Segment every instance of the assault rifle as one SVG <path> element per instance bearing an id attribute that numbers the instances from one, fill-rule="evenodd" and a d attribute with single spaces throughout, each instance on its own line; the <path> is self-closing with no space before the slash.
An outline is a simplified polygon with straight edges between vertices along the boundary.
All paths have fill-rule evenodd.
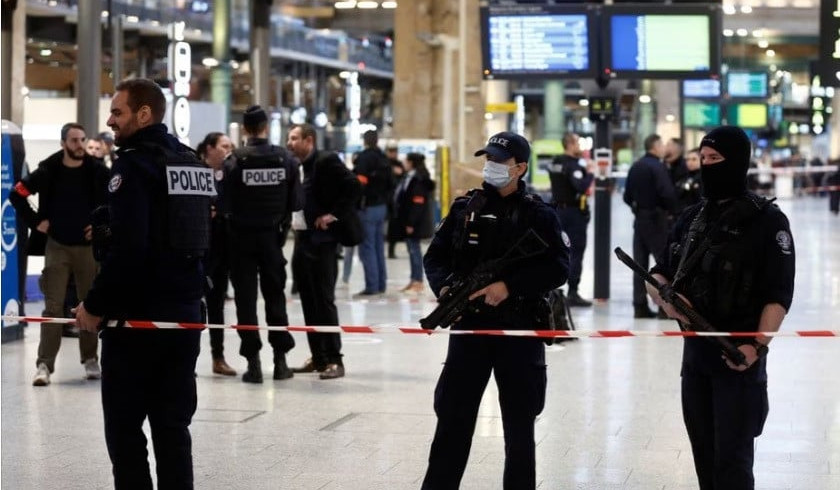
<path id="1" fill-rule="evenodd" d="M 661 283 L 623 251 L 619 246 L 614 251 L 619 260 L 625 264 L 648 283 L 654 286 L 663 300 L 673 306 L 678 312 L 689 320 L 689 325 L 680 324 L 681 329 L 689 331 L 718 332 L 712 325 L 675 292 L 669 284 Z M 727 337 L 713 337 L 720 345 L 726 357 L 736 364 L 741 365 L 747 365 L 745 355 Z"/>
<path id="2" fill-rule="evenodd" d="M 548 244 L 530 228 L 527 233 L 522 237 L 501 257 L 480 264 L 470 273 L 464 277 L 456 278 L 445 292 L 439 297 L 437 307 L 426 317 L 419 320 L 422 328 L 432 330 L 438 327 L 447 328 L 460 318 L 472 303 L 483 301 L 483 296 L 470 301 L 470 295 L 494 282 L 500 272 L 514 263 L 540 254 L 548 248 Z"/>

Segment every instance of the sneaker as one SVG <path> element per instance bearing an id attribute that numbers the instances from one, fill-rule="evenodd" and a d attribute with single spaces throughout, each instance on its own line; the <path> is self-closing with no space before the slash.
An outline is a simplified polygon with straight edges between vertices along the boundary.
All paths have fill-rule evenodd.
<path id="1" fill-rule="evenodd" d="M 99 365 L 97 359 L 91 358 L 84 361 L 85 377 L 88 380 L 94 380 L 101 379 L 101 370 Z"/>
<path id="2" fill-rule="evenodd" d="M 33 386 L 46 386 L 50 384 L 50 371 L 45 363 L 39 363 L 37 367 L 37 371 L 36 375 L 33 380 Z"/>

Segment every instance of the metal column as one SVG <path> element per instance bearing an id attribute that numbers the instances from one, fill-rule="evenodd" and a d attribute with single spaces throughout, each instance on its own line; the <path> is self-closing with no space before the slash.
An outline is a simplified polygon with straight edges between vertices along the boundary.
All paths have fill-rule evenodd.
<path id="1" fill-rule="evenodd" d="M 271 67 L 270 51 L 271 45 L 270 23 L 271 5 L 271 0 L 251 0 L 251 30 L 250 34 L 251 62 L 251 70 L 253 78 L 252 88 L 253 92 L 252 102 L 268 109 L 270 102 L 270 94 L 269 90 Z"/>
<path id="2" fill-rule="evenodd" d="M 102 42 L 101 3 L 90 1 L 78 3 L 78 24 L 77 28 L 78 50 L 76 87 L 77 109 L 77 121 L 84 126 L 88 134 L 98 133 L 99 123 L 98 115 L 101 90 L 101 58 Z"/>
<path id="3" fill-rule="evenodd" d="M 220 64 L 211 70 L 211 100 L 222 105 L 224 109 L 224 118 L 222 127 L 227 127 L 230 121 L 232 81 L 232 74 L 230 54 L 230 24 L 231 4 L 230 0 L 214 0 L 213 13 L 213 27 L 212 56 Z"/>

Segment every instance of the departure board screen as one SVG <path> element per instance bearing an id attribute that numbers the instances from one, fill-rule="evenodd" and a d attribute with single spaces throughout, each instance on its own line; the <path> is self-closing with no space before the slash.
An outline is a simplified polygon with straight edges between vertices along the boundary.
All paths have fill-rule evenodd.
<path id="1" fill-rule="evenodd" d="M 635 7 L 631 11 L 627 7 L 615 6 L 611 8 L 604 7 L 605 17 L 604 25 L 608 39 L 606 44 L 604 69 L 606 74 L 613 78 L 697 78 L 717 75 L 720 69 L 719 14 L 713 6 L 685 8 L 675 6 L 661 7 Z"/>
<path id="2" fill-rule="evenodd" d="M 766 98 L 768 95 L 768 75 L 764 72 L 731 72 L 727 74 L 727 92 L 730 97 L 757 98 Z"/>
<path id="3" fill-rule="evenodd" d="M 590 17 L 585 9 L 563 9 L 553 6 L 517 8 L 501 7 L 483 9 L 482 32 L 484 59 L 484 77 L 490 79 L 498 79 L 539 76 L 554 77 L 580 77 L 594 74 L 594 68 L 591 56 L 592 46 Z"/>
<path id="4" fill-rule="evenodd" d="M 683 96 L 687 98 L 717 98 L 721 96 L 721 85 L 720 80 L 712 79 L 705 80 L 683 80 L 682 86 Z"/>
<path id="5" fill-rule="evenodd" d="M 683 126 L 689 128 L 707 128 L 719 126 L 721 123 L 721 112 L 720 105 L 716 103 L 702 102 L 690 102 L 686 101 L 683 105 L 683 109 L 682 113 L 683 119 Z"/>

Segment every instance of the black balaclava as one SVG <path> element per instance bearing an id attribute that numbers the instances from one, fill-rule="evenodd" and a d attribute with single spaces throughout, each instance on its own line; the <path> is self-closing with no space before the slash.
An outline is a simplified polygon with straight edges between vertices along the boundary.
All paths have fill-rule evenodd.
<path id="1" fill-rule="evenodd" d="M 701 164 L 700 169 L 703 195 L 710 200 L 720 200 L 738 197 L 746 193 L 746 177 L 751 158 L 751 143 L 749 138 L 743 130 L 734 126 L 721 126 L 707 133 L 700 143 L 700 149 L 706 146 L 715 150 L 725 159 L 720 162 L 712 165 Z"/>

